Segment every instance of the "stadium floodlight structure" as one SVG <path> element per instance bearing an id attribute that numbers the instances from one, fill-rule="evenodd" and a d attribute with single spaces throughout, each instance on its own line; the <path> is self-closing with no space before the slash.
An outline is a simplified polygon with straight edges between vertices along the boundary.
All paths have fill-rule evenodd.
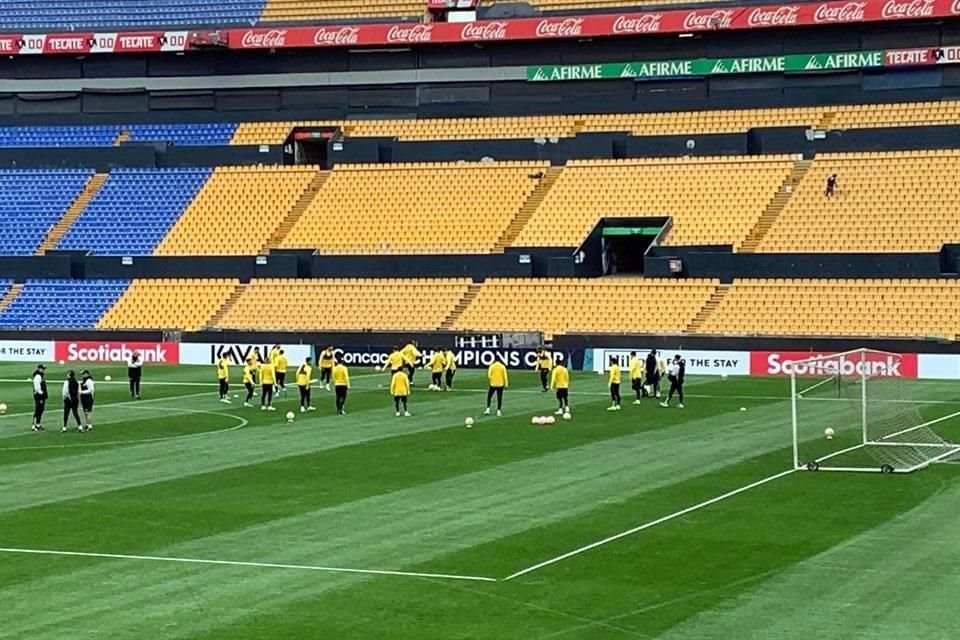
<path id="1" fill-rule="evenodd" d="M 858 349 L 833 355 L 812 357 L 790 363 L 790 378 L 794 465 L 797 470 L 906 473 L 921 469 L 931 464 L 960 456 L 960 447 L 942 438 L 932 427 L 956 416 L 951 415 L 931 420 L 924 420 L 912 392 L 916 384 L 905 378 L 906 366 L 903 355 L 868 349 Z"/>

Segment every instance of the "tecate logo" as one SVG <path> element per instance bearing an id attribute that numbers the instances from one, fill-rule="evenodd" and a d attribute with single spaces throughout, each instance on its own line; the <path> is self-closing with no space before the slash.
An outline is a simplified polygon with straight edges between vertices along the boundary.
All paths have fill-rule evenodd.
<path id="1" fill-rule="evenodd" d="M 864 13 L 866 5 L 866 2 L 850 2 L 840 6 L 833 6 L 826 4 L 818 5 L 814 12 L 813 18 L 815 23 L 846 23 L 863 21 L 865 17 Z"/>
<path id="2" fill-rule="evenodd" d="M 799 7 L 789 5 L 771 9 L 757 8 L 750 12 L 748 16 L 748 25 L 752 27 L 770 27 L 792 25 L 796 25 L 799 11 Z"/>
<path id="3" fill-rule="evenodd" d="M 318 46 L 346 46 L 358 44 L 360 29 L 356 27 L 328 28 L 322 27 L 317 29 L 314 35 L 314 44 Z"/>
<path id="4" fill-rule="evenodd" d="M 623 16 L 618 16 L 615 20 L 612 27 L 612 33 L 617 34 L 650 33 L 655 33 L 660 31 L 662 14 L 651 13 L 642 15 L 638 18 L 630 18 Z"/>
<path id="5" fill-rule="evenodd" d="M 887 377 L 904 377 L 901 368 L 902 358 L 890 354 L 882 357 L 873 356 L 868 360 L 850 359 L 842 358 L 831 360 L 799 361 L 783 358 L 781 354 L 773 353 L 768 356 L 767 365 L 767 374 L 772 375 L 789 375 L 793 373 L 797 375 L 844 375 L 848 376 L 865 374 L 870 376 Z"/>
<path id="6" fill-rule="evenodd" d="M 570 18 L 566 19 L 545 19 L 540 21 L 537 25 L 535 32 L 536 37 L 547 37 L 562 38 L 579 37 L 581 34 L 584 20 L 581 18 Z"/>
<path id="7" fill-rule="evenodd" d="M 269 48 L 282 47 L 286 45 L 287 30 L 271 30 L 266 32 L 260 32 L 248 31 L 243 34 L 241 41 L 241 46 L 249 48 Z"/>
<path id="8" fill-rule="evenodd" d="M 685 17 L 683 23 L 685 30 L 699 30 L 729 28 L 732 24 L 733 10 L 722 10 L 718 9 L 707 13 L 701 13 L 697 11 L 691 11 Z"/>
<path id="9" fill-rule="evenodd" d="M 496 21 L 495 22 L 479 23 L 469 23 L 465 24 L 461 32 L 461 40 L 466 41 L 482 41 L 505 40 L 507 37 L 507 22 Z"/>
<path id="10" fill-rule="evenodd" d="M 423 43 L 432 41 L 432 25 L 416 24 L 418 25 L 397 25 L 390 28 L 387 33 L 387 42 L 392 43 Z"/>
<path id="11" fill-rule="evenodd" d="M 898 2 L 895 0 L 890 0 L 883 5 L 881 16 L 886 19 L 891 18 L 917 18 L 930 17 L 934 15 L 934 0 L 909 0 L 906 2 Z"/>

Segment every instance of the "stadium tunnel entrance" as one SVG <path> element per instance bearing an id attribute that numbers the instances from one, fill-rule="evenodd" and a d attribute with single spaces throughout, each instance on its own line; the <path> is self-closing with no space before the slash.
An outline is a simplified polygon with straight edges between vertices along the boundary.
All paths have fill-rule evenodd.
<path id="1" fill-rule="evenodd" d="M 330 169 L 330 153 L 334 145 L 341 144 L 342 132 L 339 127 L 298 127 L 293 129 L 284 144 L 284 164 L 300 164 L 318 165 L 323 169 Z"/>
<path id="2" fill-rule="evenodd" d="M 603 275 L 630 274 L 642 274 L 644 270 L 644 259 L 649 249 L 659 243 L 668 229 L 669 217 L 652 217 L 650 218 L 604 218 L 590 236 L 594 236 L 599 231 L 600 251 Z"/>

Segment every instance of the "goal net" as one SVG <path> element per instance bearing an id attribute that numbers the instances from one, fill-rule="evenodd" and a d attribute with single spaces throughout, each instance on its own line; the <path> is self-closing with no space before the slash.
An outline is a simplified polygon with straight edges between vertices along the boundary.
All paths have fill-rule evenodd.
<path id="1" fill-rule="evenodd" d="M 960 447 L 945 440 L 934 429 L 941 420 L 924 421 L 911 394 L 911 382 L 902 376 L 902 355 L 867 349 L 858 350 L 793 362 L 790 373 L 794 464 L 797 469 L 840 471 L 908 472 L 960 455 Z"/>

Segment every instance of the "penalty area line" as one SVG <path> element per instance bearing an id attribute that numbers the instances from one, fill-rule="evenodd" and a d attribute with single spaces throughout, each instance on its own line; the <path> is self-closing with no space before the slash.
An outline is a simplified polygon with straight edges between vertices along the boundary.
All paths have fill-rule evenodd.
<path id="1" fill-rule="evenodd" d="M 496 578 L 453 574 L 351 568 L 293 564 L 189 558 L 84 552 L 58 550 L 15 548 L 0 548 L 0 553 L 108 559 L 210 565 L 294 570 L 323 572 L 424 578 L 487 582 L 497 582 Z"/>
<path id="2" fill-rule="evenodd" d="M 615 541 L 683 516 L 786 476 L 794 473 L 798 469 L 789 469 L 743 486 L 702 502 L 600 540 L 520 570 L 502 579 L 504 582 L 512 580 Z"/>

